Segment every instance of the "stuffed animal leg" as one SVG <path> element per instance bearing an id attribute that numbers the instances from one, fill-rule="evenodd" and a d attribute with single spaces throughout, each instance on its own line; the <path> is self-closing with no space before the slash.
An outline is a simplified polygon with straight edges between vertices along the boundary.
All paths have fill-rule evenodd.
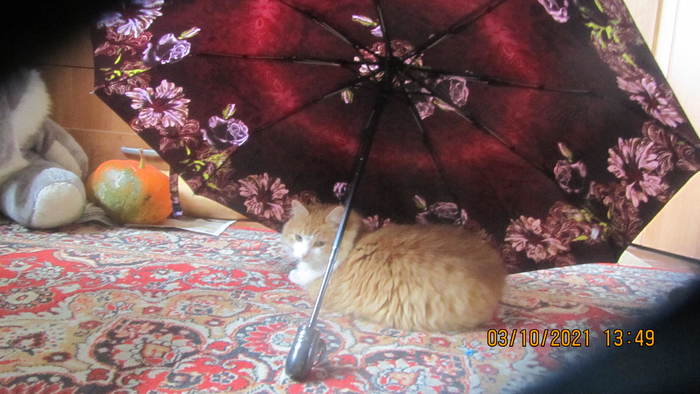
<path id="1" fill-rule="evenodd" d="M 0 210 L 12 220 L 29 228 L 45 229 L 52 228 L 74 222 L 80 217 L 83 212 L 86 202 L 85 191 L 82 180 L 74 173 L 61 168 L 50 162 L 39 159 L 36 159 L 27 167 L 19 171 L 12 177 L 0 186 Z"/>
<path id="2" fill-rule="evenodd" d="M 87 174 L 87 156 L 74 139 L 60 126 L 48 118 L 50 101 L 44 84 L 37 71 L 21 71 L 0 85 L 0 212 L 18 223 L 31 228 L 51 228 L 71 223 L 81 216 L 86 203 L 85 192 L 82 180 Z"/>

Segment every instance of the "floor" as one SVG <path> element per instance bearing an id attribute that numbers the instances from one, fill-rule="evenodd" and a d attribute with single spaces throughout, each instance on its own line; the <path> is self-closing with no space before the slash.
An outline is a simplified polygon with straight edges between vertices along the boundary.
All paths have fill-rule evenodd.
<path id="1" fill-rule="evenodd" d="M 619 259 L 620 265 L 650 268 L 654 268 L 682 272 L 691 272 L 700 275 L 700 261 L 695 260 L 679 256 L 656 252 L 645 248 L 630 246 Z M 230 226 L 233 228 L 245 228 L 249 229 L 274 231 L 255 221 L 237 215 L 228 219 L 238 219 L 235 223 Z M 5 219 L 0 217 L 0 223 Z"/>
<path id="2" fill-rule="evenodd" d="M 650 268 L 655 268 L 683 272 L 692 272 L 700 275 L 700 261 L 690 259 L 663 253 L 659 253 L 648 249 L 630 246 L 626 252 L 620 257 L 619 262 L 622 265 Z M 216 217 L 222 219 L 237 219 L 238 221 L 232 225 L 235 228 L 248 228 L 260 230 L 270 229 L 253 220 L 251 220 L 217 203 L 199 196 L 193 196 L 190 190 L 188 194 L 181 196 L 183 203 L 187 202 L 187 208 L 194 213 L 200 213 L 204 217 Z M 181 187 L 181 191 L 187 189 Z M 213 211 L 217 215 L 211 215 Z"/>
<path id="3" fill-rule="evenodd" d="M 634 246 L 630 246 L 623 254 L 618 261 L 621 265 L 669 270 L 680 272 L 690 272 L 700 275 L 700 261 L 694 261 L 691 259 L 680 256 L 676 256 L 647 249 Z M 270 229 L 252 220 L 239 220 L 231 226 L 235 228 L 249 228 L 263 230 L 268 230 Z"/>
<path id="4" fill-rule="evenodd" d="M 700 262 L 680 256 L 676 256 L 647 249 L 634 246 L 630 246 L 624 254 L 620 257 L 619 262 L 622 265 L 662 269 L 683 272 L 692 272 L 700 275 Z"/>

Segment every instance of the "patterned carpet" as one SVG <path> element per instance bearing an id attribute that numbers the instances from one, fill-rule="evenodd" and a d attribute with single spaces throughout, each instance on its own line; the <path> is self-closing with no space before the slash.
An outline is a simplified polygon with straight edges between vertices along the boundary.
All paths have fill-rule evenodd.
<path id="1" fill-rule="evenodd" d="M 602 329 L 619 327 L 626 320 L 643 315 L 654 304 L 664 301 L 668 291 L 691 279 L 691 274 L 599 264 L 574 266 L 509 276 L 509 288 L 497 317 L 488 327 L 457 335 L 409 332 L 387 329 L 336 315 L 322 315 L 321 326 L 328 348 L 328 358 L 314 372 L 312 382 L 301 384 L 289 381 L 282 366 L 297 327 L 304 322 L 312 305 L 303 292 L 286 279 L 292 263 L 283 256 L 276 233 L 231 228 L 218 238 L 187 232 L 77 226 L 58 232 L 32 232 L 15 225 L 0 226 L 0 393 L 143 392 L 175 393 L 239 391 L 250 392 L 502 392 L 515 391 L 557 369 L 565 361 L 575 361 L 589 354 L 602 337 Z M 589 329 L 590 345 L 578 348 L 522 345 L 521 334 L 544 336 L 544 329 Z M 511 346 L 489 346 L 489 329 L 518 329 Z"/>

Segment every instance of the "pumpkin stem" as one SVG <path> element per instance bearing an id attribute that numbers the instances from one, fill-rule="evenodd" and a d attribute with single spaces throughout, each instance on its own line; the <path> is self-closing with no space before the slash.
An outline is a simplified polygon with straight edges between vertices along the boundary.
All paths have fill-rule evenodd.
<path id="1" fill-rule="evenodd" d="M 143 149 L 139 149 L 139 155 L 140 159 L 139 164 L 139 169 L 143 169 L 145 165 L 145 161 L 143 151 Z"/>

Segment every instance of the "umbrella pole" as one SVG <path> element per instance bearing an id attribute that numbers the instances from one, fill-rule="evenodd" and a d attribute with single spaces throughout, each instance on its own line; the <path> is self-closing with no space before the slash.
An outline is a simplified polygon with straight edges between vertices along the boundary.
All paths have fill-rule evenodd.
<path id="1" fill-rule="evenodd" d="M 288 376 L 297 381 L 302 380 L 307 377 L 312 368 L 321 358 L 322 354 L 325 350 L 325 345 L 321 339 L 319 330 L 315 327 L 322 302 L 336 259 L 343 237 L 358 185 L 363 175 L 370 152 L 377 126 L 378 120 L 387 102 L 388 93 L 382 88 L 378 97 L 373 110 L 368 119 L 367 123 L 363 129 L 361 145 L 356 158 L 353 178 L 348 187 L 348 194 L 344 203 L 344 211 L 333 243 L 329 260 L 311 316 L 307 324 L 300 326 L 286 360 L 285 369 Z"/>

